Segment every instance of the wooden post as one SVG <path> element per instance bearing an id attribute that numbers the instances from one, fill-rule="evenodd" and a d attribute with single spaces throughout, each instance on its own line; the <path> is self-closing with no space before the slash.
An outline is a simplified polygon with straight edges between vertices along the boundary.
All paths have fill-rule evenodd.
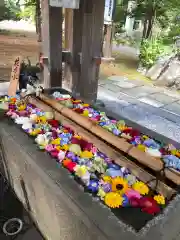
<path id="1" fill-rule="evenodd" d="M 49 1 L 47 0 L 42 0 L 42 47 L 44 59 L 44 87 L 48 88 L 51 87 L 62 86 L 62 8 L 49 6 Z"/>
<path id="2" fill-rule="evenodd" d="M 104 51 L 103 56 L 104 54 L 104 58 L 111 58 L 112 56 L 112 24 L 108 25 L 106 25 L 107 32 L 106 33 L 105 38 Z"/>
<path id="3" fill-rule="evenodd" d="M 81 65 L 81 59 L 82 41 L 82 37 L 83 19 L 83 15 L 84 5 L 86 0 L 80 0 L 80 4 L 79 9 L 75 9 L 73 15 L 73 34 L 72 53 L 72 92 L 73 96 L 78 97 L 80 96 L 80 89 L 81 85 L 80 83 Z"/>
<path id="4" fill-rule="evenodd" d="M 81 67 L 81 75 L 80 79 L 78 83 L 80 91 L 80 96 L 88 102 L 92 102 L 96 100 L 97 96 L 98 81 L 100 64 L 101 64 L 101 51 L 103 30 L 104 14 L 105 0 L 90 0 L 85 2 L 83 9 L 84 9 L 83 14 L 84 15 L 83 20 L 82 40 Z"/>
<path id="5" fill-rule="evenodd" d="M 65 9 L 65 41 L 65 46 L 64 46 L 66 51 L 68 51 L 72 52 L 72 48 L 73 30 L 73 9 Z M 72 87 L 72 80 L 71 65 L 70 67 L 69 63 L 65 63 L 64 74 L 65 85 L 67 85 L 68 89 L 71 89 Z"/>

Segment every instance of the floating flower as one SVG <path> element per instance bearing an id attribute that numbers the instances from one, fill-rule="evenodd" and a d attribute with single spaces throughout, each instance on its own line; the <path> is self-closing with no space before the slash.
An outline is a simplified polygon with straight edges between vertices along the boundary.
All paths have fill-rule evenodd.
<path id="1" fill-rule="evenodd" d="M 48 144 L 45 148 L 46 151 L 49 152 L 53 151 L 54 150 L 54 146 L 52 144 Z"/>
<path id="2" fill-rule="evenodd" d="M 136 181 L 137 180 L 135 176 L 131 174 L 127 174 L 126 177 L 125 177 L 128 182 L 129 185 L 133 185 Z"/>
<path id="3" fill-rule="evenodd" d="M 128 188 L 128 184 L 126 180 L 120 177 L 115 177 L 117 178 L 113 178 L 112 181 L 112 191 L 115 192 L 117 191 L 118 193 L 122 194 L 126 192 Z"/>
<path id="4" fill-rule="evenodd" d="M 97 195 L 98 196 L 99 196 L 101 200 L 105 200 L 104 199 L 106 195 L 106 193 L 102 187 L 99 187 L 99 189 Z"/>
<path id="5" fill-rule="evenodd" d="M 68 151 L 69 150 L 69 146 L 67 144 L 63 144 L 65 145 L 61 146 L 61 149 L 65 151 Z"/>
<path id="6" fill-rule="evenodd" d="M 81 147 L 77 144 L 71 144 L 69 147 L 69 151 L 70 151 L 79 156 L 81 155 Z"/>
<path id="7" fill-rule="evenodd" d="M 56 120 L 48 120 L 48 122 L 52 127 L 57 128 L 58 128 L 59 124 L 60 123 Z"/>
<path id="8" fill-rule="evenodd" d="M 67 153 L 61 150 L 58 152 L 58 158 L 59 162 L 62 162 L 65 158 L 66 154 Z"/>
<path id="9" fill-rule="evenodd" d="M 81 152 L 81 153 L 80 157 L 83 158 L 89 159 L 93 157 L 93 153 L 89 151 L 85 151 Z"/>
<path id="10" fill-rule="evenodd" d="M 129 199 L 128 198 L 125 194 L 121 197 L 123 197 L 123 201 L 122 206 L 124 207 L 129 206 L 130 202 L 129 204 Z"/>
<path id="11" fill-rule="evenodd" d="M 126 192 L 126 196 L 130 199 L 134 198 L 139 199 L 142 197 L 139 192 L 132 189 L 128 189 Z"/>
<path id="12" fill-rule="evenodd" d="M 53 139 L 51 142 L 51 144 L 56 145 L 60 145 L 61 138 L 60 140 L 60 138 L 55 138 L 57 139 Z"/>
<path id="13" fill-rule="evenodd" d="M 56 150 L 51 151 L 50 153 L 53 158 L 58 158 L 58 155 L 59 151 L 55 149 Z"/>
<path id="14" fill-rule="evenodd" d="M 154 195 L 154 199 L 157 203 L 161 205 L 165 205 L 165 200 L 164 196 L 160 195 L 156 195 L 155 197 Z"/>
<path id="15" fill-rule="evenodd" d="M 66 158 L 66 160 L 65 158 L 62 162 L 62 165 L 65 167 L 67 167 L 70 162 L 71 164 L 71 160 Z"/>
<path id="16" fill-rule="evenodd" d="M 99 185 L 97 181 L 95 180 L 90 180 L 89 185 L 87 187 L 88 190 L 94 193 L 98 191 L 98 187 Z"/>
<path id="17" fill-rule="evenodd" d="M 103 176 L 103 181 L 109 183 L 111 183 L 112 179 L 110 176 Z"/>
<path id="18" fill-rule="evenodd" d="M 81 178 L 85 175 L 88 171 L 87 167 L 83 165 L 82 166 L 78 165 L 77 164 L 74 170 L 76 175 Z"/>
<path id="19" fill-rule="evenodd" d="M 143 212 L 145 212 L 152 215 L 156 214 L 160 212 L 160 208 L 157 203 L 153 198 L 149 197 L 144 197 L 139 200 L 140 206 Z"/>
<path id="20" fill-rule="evenodd" d="M 144 183 L 140 181 L 138 181 L 132 185 L 132 188 L 136 191 L 143 195 L 145 195 L 149 193 L 149 189 L 147 185 Z"/>
<path id="21" fill-rule="evenodd" d="M 69 162 L 66 166 L 67 169 L 72 173 L 73 173 L 75 168 L 77 164 L 76 163 L 71 161 L 72 162 Z"/>
<path id="22" fill-rule="evenodd" d="M 113 208 L 120 208 L 118 207 L 122 206 L 123 202 L 123 197 L 121 197 L 121 195 L 117 193 L 113 192 L 110 192 L 106 194 L 104 200 L 105 203 L 108 207 Z"/>

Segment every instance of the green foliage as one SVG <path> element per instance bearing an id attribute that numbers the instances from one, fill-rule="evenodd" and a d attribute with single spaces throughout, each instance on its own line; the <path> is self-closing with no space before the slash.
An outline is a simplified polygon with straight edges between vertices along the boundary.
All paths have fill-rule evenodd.
<path id="1" fill-rule="evenodd" d="M 33 6 L 28 6 L 24 8 L 24 10 L 19 13 L 19 16 L 21 19 L 28 20 L 30 19 L 33 23 L 35 19 L 35 6 L 31 5 Z"/>
<path id="2" fill-rule="evenodd" d="M 5 0 L 4 2 L 4 6 L 1 6 L 0 9 L 0 21 L 5 20 L 19 20 L 19 14 L 21 11 L 20 6 L 17 1 L 11 0 Z"/>
<path id="3" fill-rule="evenodd" d="M 149 40 L 145 39 L 147 40 L 143 40 L 140 49 L 140 55 L 139 57 L 141 65 L 144 67 L 151 68 L 149 67 L 153 66 L 159 56 L 163 53 L 164 49 L 163 48 L 162 41 L 158 39 L 153 39 Z"/>

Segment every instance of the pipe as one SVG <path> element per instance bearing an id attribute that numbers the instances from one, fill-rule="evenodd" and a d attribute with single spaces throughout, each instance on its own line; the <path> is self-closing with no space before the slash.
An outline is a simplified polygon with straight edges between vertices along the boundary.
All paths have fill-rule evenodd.
<path id="1" fill-rule="evenodd" d="M 86 130 L 69 119 L 65 117 L 57 111 L 52 108 L 41 101 L 34 97 L 28 97 L 27 100 L 29 103 L 33 104 L 44 111 L 46 111 L 53 112 L 54 116 L 55 119 L 60 121 L 62 125 L 65 125 L 70 127 L 73 131 L 77 133 L 82 137 L 89 142 L 93 142 L 97 148 L 111 158 L 119 165 L 127 168 L 137 177 L 143 182 L 147 182 L 149 186 L 153 189 L 156 185 L 155 181 L 151 181 L 156 178 L 150 174 L 125 157 L 117 151 Z M 174 195 L 176 191 L 161 181 L 158 181 L 157 190 L 157 191 L 165 196 L 169 199 Z"/>

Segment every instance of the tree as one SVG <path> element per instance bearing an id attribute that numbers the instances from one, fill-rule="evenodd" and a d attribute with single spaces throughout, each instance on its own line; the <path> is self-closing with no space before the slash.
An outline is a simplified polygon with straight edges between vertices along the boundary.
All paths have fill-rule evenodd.
<path id="1" fill-rule="evenodd" d="M 132 12 L 133 13 L 128 13 L 132 15 L 132 17 L 136 17 L 144 20 L 144 23 L 143 38 L 146 39 L 150 37 L 151 37 L 152 33 L 153 26 L 155 22 L 155 21 L 159 21 L 162 25 L 163 21 L 169 22 L 168 21 L 168 13 L 170 8 L 171 10 L 172 11 L 178 9 L 180 6 L 180 1 L 178 0 L 160 0 L 162 1 L 156 0 L 137 0 L 136 2 L 136 6 Z"/>
<path id="2" fill-rule="evenodd" d="M 0 21 L 5 20 L 19 20 L 19 14 L 21 10 L 18 1 L 10 0 L 5 0 L 3 6 L 0 6 Z"/>
<path id="3" fill-rule="evenodd" d="M 35 21 L 36 27 L 36 32 L 38 36 L 38 41 L 41 41 L 41 7 L 40 0 L 25 0 L 24 7 L 24 12 L 20 14 L 22 15 L 21 16 L 25 18 L 31 18 L 29 17 L 33 18 L 34 23 Z"/>

